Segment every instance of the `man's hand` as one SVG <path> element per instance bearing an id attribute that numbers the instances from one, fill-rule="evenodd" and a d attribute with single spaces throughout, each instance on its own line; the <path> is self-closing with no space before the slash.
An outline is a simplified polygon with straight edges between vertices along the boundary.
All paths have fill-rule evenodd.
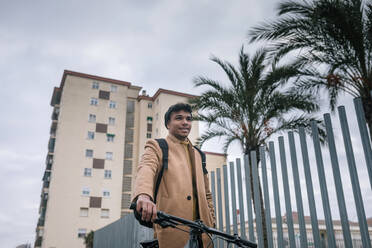
<path id="1" fill-rule="evenodd" d="M 145 194 L 142 194 L 138 196 L 137 201 L 136 211 L 142 215 L 142 220 L 148 222 L 151 220 L 153 223 L 157 217 L 157 211 L 156 206 L 151 200 L 149 196 Z"/>

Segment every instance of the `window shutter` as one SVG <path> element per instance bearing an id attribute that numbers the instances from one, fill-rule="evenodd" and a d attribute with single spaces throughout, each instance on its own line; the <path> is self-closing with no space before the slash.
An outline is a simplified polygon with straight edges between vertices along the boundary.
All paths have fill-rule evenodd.
<path id="1" fill-rule="evenodd" d="M 123 191 L 131 191 L 131 187 L 132 179 L 133 178 L 124 176 L 123 179 Z"/>
<path id="2" fill-rule="evenodd" d="M 124 160 L 124 165 L 123 174 L 126 175 L 131 175 L 132 173 L 132 160 Z"/>
<path id="3" fill-rule="evenodd" d="M 97 123 L 96 124 L 96 132 L 103 133 L 107 133 L 107 124 Z"/>
<path id="4" fill-rule="evenodd" d="M 133 145 L 131 144 L 125 144 L 125 151 L 124 158 L 132 158 L 133 156 Z"/>
<path id="5" fill-rule="evenodd" d="M 101 208 L 102 198 L 103 197 L 90 197 L 90 208 Z"/>
<path id="6" fill-rule="evenodd" d="M 104 169 L 104 159 L 100 159 L 94 158 L 93 161 L 93 168 L 98 169 Z"/>
<path id="7" fill-rule="evenodd" d="M 127 208 L 127 210 L 130 206 L 130 194 L 122 194 L 122 208 Z"/>
<path id="8" fill-rule="evenodd" d="M 107 91 L 100 90 L 99 93 L 99 98 L 102 99 L 109 100 L 110 98 L 110 93 L 111 92 Z"/>
<path id="9" fill-rule="evenodd" d="M 152 132 L 152 123 L 147 123 L 147 130 L 148 132 Z"/>
<path id="10" fill-rule="evenodd" d="M 135 106 L 135 102 L 133 101 L 128 101 L 127 104 L 127 113 L 134 113 Z"/>
<path id="11" fill-rule="evenodd" d="M 127 113 L 126 118 L 126 128 L 133 128 L 134 126 L 134 113 Z"/>
<path id="12" fill-rule="evenodd" d="M 127 142 L 132 143 L 134 139 L 134 130 L 132 129 L 126 129 L 125 136 L 125 142 Z"/>

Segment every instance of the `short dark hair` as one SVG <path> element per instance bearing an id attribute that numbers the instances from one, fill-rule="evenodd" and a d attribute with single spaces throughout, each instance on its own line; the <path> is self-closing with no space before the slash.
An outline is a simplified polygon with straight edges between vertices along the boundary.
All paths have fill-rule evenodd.
<path id="1" fill-rule="evenodd" d="M 184 103 L 178 103 L 169 107 L 169 108 L 165 114 L 164 116 L 165 126 L 167 129 L 167 124 L 169 123 L 171 115 L 174 112 L 178 112 L 182 110 L 191 114 L 192 117 L 192 109 L 191 105 Z"/>

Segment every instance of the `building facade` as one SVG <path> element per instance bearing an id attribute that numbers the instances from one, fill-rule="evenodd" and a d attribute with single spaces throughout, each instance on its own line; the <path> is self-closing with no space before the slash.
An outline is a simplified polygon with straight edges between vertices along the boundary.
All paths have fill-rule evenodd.
<path id="1" fill-rule="evenodd" d="M 184 102 L 196 96 L 163 89 L 159 89 L 151 98 L 139 87 L 127 82 L 70 71 L 64 71 L 60 86 L 54 90 L 51 102 L 53 109 L 46 165 L 41 193 L 41 199 L 39 211 L 40 216 L 37 225 L 35 247 L 57 248 L 62 247 L 84 247 L 84 237 L 88 232 L 93 231 L 117 220 L 130 212 L 129 208 L 136 166 L 144 149 L 144 145 L 147 139 L 165 137 L 167 133 L 163 117 L 169 106 L 178 102 Z M 207 161 L 211 167 L 221 166 L 226 160 L 226 155 L 207 152 Z M 195 142 L 199 135 L 199 127 L 198 122 L 193 122 L 192 130 L 189 136 L 191 141 Z"/>

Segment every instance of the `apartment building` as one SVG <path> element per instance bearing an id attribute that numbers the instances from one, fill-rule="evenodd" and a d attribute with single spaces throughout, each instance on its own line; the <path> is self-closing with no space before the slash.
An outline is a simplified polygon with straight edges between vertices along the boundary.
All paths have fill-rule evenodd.
<path id="1" fill-rule="evenodd" d="M 136 167 L 144 148 L 147 139 L 165 137 L 167 133 L 164 123 L 163 117 L 169 106 L 178 102 L 185 102 L 195 95 L 160 89 L 151 98 L 139 87 L 128 82 L 71 71 L 64 71 L 60 86 L 55 88 L 50 102 L 53 109 L 45 171 L 41 193 L 41 199 L 39 211 L 40 215 L 37 225 L 35 247 L 55 248 L 72 247 L 84 247 L 84 237 L 89 232 L 100 228 L 119 219 L 130 212 L 129 207 Z M 212 167 L 221 166 L 226 160 L 226 155 L 206 151 L 208 165 Z M 194 143 L 199 135 L 199 125 L 195 120 L 189 138 Z"/>

